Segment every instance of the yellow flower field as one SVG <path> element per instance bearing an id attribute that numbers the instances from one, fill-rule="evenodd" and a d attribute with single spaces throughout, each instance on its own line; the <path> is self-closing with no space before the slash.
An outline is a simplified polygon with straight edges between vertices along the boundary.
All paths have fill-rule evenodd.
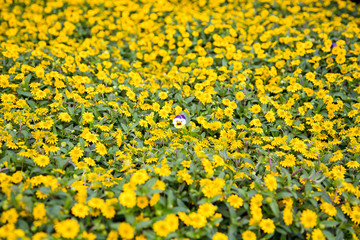
<path id="1" fill-rule="evenodd" d="M 105 239 L 211 239 L 215 240 L 292 239 L 335 240 L 359 239 L 360 229 L 360 6 L 347 0 L 137 0 L 51 0 L 0 0 L 0 235 L 0 239 Z"/>

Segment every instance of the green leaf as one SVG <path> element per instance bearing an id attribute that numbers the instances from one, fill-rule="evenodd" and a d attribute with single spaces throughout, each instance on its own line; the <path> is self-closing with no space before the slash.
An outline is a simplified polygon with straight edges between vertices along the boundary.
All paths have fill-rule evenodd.
<path id="1" fill-rule="evenodd" d="M 327 240 L 336 240 L 336 239 L 333 234 L 332 234 L 328 231 L 326 230 L 324 230 L 322 231 L 325 236 L 326 236 Z"/>
<path id="2" fill-rule="evenodd" d="M 30 75 L 29 73 L 25 78 L 23 84 L 26 89 L 29 90 L 29 84 L 32 77 L 31 73 Z"/>
<path id="3" fill-rule="evenodd" d="M 17 91 L 18 94 L 26 97 L 31 97 L 32 96 L 31 92 L 27 92 L 23 91 L 18 88 Z"/>
<path id="4" fill-rule="evenodd" d="M 324 201 L 330 203 L 332 203 L 332 201 L 328 193 L 326 192 L 322 192 L 321 196 Z"/>
<path id="5" fill-rule="evenodd" d="M 305 193 L 306 195 L 310 195 L 311 189 L 312 191 L 312 186 L 310 181 L 307 181 L 305 185 Z"/>
<path id="6" fill-rule="evenodd" d="M 132 225 L 136 224 L 135 223 L 135 215 L 133 214 L 126 214 L 125 217 L 127 222 L 131 224 Z"/>
<path id="7" fill-rule="evenodd" d="M 65 202 L 64 207 L 65 209 L 69 209 L 69 208 L 71 204 L 71 202 L 72 202 L 70 197 L 67 197 L 66 201 Z"/>
<path id="8" fill-rule="evenodd" d="M 277 202 L 273 200 L 270 204 L 269 203 L 271 209 L 275 216 L 275 217 L 279 218 L 280 217 L 280 213 L 279 208 Z"/>
<path id="9" fill-rule="evenodd" d="M 186 213 L 189 212 L 189 211 L 187 207 L 184 203 L 180 198 L 177 198 L 177 203 L 178 207 L 179 207 L 185 210 L 184 212 Z"/>
<path id="10" fill-rule="evenodd" d="M 339 223 L 336 221 L 324 221 L 320 223 L 324 224 L 326 228 L 331 227 L 337 226 Z"/>
<path id="11" fill-rule="evenodd" d="M 48 195 L 50 192 L 50 188 L 46 187 L 42 186 L 44 187 L 40 187 L 39 190 L 41 192 L 44 194 Z"/>
<path id="12" fill-rule="evenodd" d="M 18 228 L 26 232 L 29 231 L 29 226 L 27 222 L 22 219 L 20 219 L 17 221 L 18 227 Z"/>
<path id="13" fill-rule="evenodd" d="M 337 212 L 336 217 L 338 218 L 343 222 L 347 222 L 347 220 L 343 212 L 341 211 L 343 210 L 338 209 Z"/>
<path id="14" fill-rule="evenodd" d="M 232 223 L 229 227 L 228 234 L 228 239 L 231 240 L 235 240 L 239 239 L 237 237 L 237 226 L 233 224 Z"/>
<path id="15" fill-rule="evenodd" d="M 158 179 L 156 178 L 152 178 L 146 182 L 145 186 L 150 189 L 154 186 Z"/>
<path id="16" fill-rule="evenodd" d="M 164 192 L 167 193 L 167 205 L 170 206 L 168 205 L 173 205 L 175 198 L 173 190 L 169 189 Z"/>
<path id="17" fill-rule="evenodd" d="M 51 216 L 55 216 L 55 217 L 60 215 L 61 207 L 60 205 L 53 205 L 55 206 L 48 207 L 47 210 L 48 214 L 53 215 Z"/>
<path id="18" fill-rule="evenodd" d="M 336 233 L 336 240 L 343 240 L 344 238 L 344 233 L 341 229 L 337 228 Z"/>
<path id="19" fill-rule="evenodd" d="M 195 97 L 189 97 L 185 99 L 185 103 L 188 104 L 191 102 L 192 102 L 193 99 L 195 99 Z"/>
<path id="20" fill-rule="evenodd" d="M 151 220 L 146 220 L 148 221 L 142 221 L 138 223 L 136 223 L 136 230 L 141 230 L 141 229 L 149 227 L 151 224 L 152 223 Z"/>
<path id="21" fill-rule="evenodd" d="M 128 127 L 123 123 L 120 124 L 122 128 L 126 133 L 128 131 Z"/>

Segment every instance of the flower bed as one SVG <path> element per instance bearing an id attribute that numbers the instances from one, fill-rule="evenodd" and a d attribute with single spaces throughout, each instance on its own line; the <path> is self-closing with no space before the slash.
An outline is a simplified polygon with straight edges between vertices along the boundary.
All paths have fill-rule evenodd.
<path id="1" fill-rule="evenodd" d="M 359 6 L 349 1 L 335 0 L 272 1 L 202 0 L 97 1 L 87 0 L 45 1 L 27 0 L 11 1 L 1 0 L 0 5 L 0 148 L 0 239 L 204 239 L 222 240 L 283 239 L 357 239 L 360 234 L 360 171 L 360 102 L 360 49 Z"/>

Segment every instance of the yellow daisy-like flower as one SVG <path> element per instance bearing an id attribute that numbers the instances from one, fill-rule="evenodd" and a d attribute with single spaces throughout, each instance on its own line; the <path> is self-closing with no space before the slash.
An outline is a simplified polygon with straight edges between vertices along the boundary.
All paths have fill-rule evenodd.
<path id="1" fill-rule="evenodd" d="M 166 100 L 164 99 L 168 98 L 168 94 L 165 92 L 160 92 L 159 94 L 159 98 L 163 100 Z"/>
<path id="2" fill-rule="evenodd" d="M 311 235 L 311 239 L 314 240 L 326 240 L 326 238 L 322 231 L 319 229 L 314 229 Z"/>
<path id="3" fill-rule="evenodd" d="M 126 192 L 122 192 L 119 197 L 120 204 L 124 206 L 125 207 L 131 208 L 135 206 L 136 204 L 136 193 L 133 191 L 124 191 Z"/>
<path id="4" fill-rule="evenodd" d="M 129 223 L 123 222 L 121 223 L 120 224 L 118 228 L 119 236 L 120 234 L 121 238 L 126 239 L 133 239 L 134 237 L 134 229 Z"/>
<path id="5" fill-rule="evenodd" d="M 70 115 L 68 113 L 64 112 L 62 113 L 60 113 L 58 117 L 61 121 L 66 122 L 70 122 L 72 119 Z"/>
<path id="6" fill-rule="evenodd" d="M 272 175 L 271 174 L 267 174 L 264 179 L 265 185 L 270 191 L 273 191 L 277 189 L 277 182 L 276 178 Z"/>
<path id="7" fill-rule="evenodd" d="M 204 216 L 205 217 L 210 217 L 214 215 L 217 208 L 213 204 L 209 203 L 204 203 L 206 204 L 202 204 L 199 206 L 198 213 Z"/>
<path id="8" fill-rule="evenodd" d="M 47 166 L 50 162 L 50 158 L 48 156 L 44 155 L 39 155 L 37 156 L 33 159 L 36 164 L 41 167 L 43 167 Z"/>
<path id="9" fill-rule="evenodd" d="M 256 114 L 260 112 L 261 110 L 261 109 L 260 105 L 256 104 L 254 105 L 250 108 L 249 109 L 252 113 Z"/>
<path id="10" fill-rule="evenodd" d="M 69 239 L 73 239 L 77 236 L 80 231 L 80 227 L 78 223 L 75 219 L 70 219 L 55 223 L 54 227 L 57 233 L 64 238 Z"/>
<path id="11" fill-rule="evenodd" d="M 264 232 L 270 234 L 268 233 L 272 233 L 274 232 L 276 227 L 275 226 L 272 220 L 270 219 L 262 219 L 260 222 L 259 227 L 260 225 L 260 227 Z"/>
<path id="12" fill-rule="evenodd" d="M 89 213 L 89 207 L 81 203 L 76 203 L 72 208 L 71 210 L 73 215 L 77 217 L 82 218 L 86 217 Z"/>
<path id="13" fill-rule="evenodd" d="M 85 124 L 93 122 L 94 118 L 94 115 L 92 113 L 86 112 L 82 115 L 83 123 Z"/>
<path id="14" fill-rule="evenodd" d="M 332 204 L 325 202 L 321 204 L 320 209 L 324 212 L 330 216 L 335 216 L 337 214 L 337 210 L 336 209 Z"/>
<path id="15" fill-rule="evenodd" d="M 227 200 L 228 203 L 230 203 L 230 205 L 236 209 L 242 206 L 243 204 L 243 199 L 238 196 L 233 194 L 234 195 L 229 196 Z"/>
<path id="16" fill-rule="evenodd" d="M 142 209 L 143 209 L 148 206 L 148 204 L 149 202 L 147 197 L 145 196 L 141 197 L 137 197 L 137 206 Z"/>
<path id="17" fill-rule="evenodd" d="M 227 234 L 226 236 L 224 233 L 222 233 L 218 232 L 214 234 L 212 240 L 228 240 Z"/>
<path id="18" fill-rule="evenodd" d="M 247 230 L 243 232 L 242 235 L 243 240 L 256 240 L 257 238 L 255 233 L 249 230 Z"/>
<path id="19" fill-rule="evenodd" d="M 301 224 L 306 228 L 312 228 L 316 226 L 317 224 L 317 215 L 314 211 L 307 209 L 302 212 L 300 219 Z"/>

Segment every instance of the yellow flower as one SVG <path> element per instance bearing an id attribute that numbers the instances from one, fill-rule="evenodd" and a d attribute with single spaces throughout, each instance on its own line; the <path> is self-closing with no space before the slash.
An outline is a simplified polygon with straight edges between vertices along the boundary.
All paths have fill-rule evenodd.
<path id="1" fill-rule="evenodd" d="M 212 240 L 228 240 L 227 234 L 226 236 L 224 233 L 222 233 L 218 232 L 214 234 Z"/>
<path id="2" fill-rule="evenodd" d="M 350 161 L 346 163 L 346 166 L 349 168 L 359 168 L 360 167 L 360 163 L 359 163 L 356 161 Z"/>
<path id="3" fill-rule="evenodd" d="M 78 223 L 75 219 L 68 219 L 63 221 L 55 223 L 54 227 L 57 233 L 64 238 L 69 239 L 74 239 L 78 234 L 80 230 L 80 227 Z"/>
<path id="4" fill-rule="evenodd" d="M 129 223 L 123 222 L 121 223 L 120 224 L 118 228 L 119 236 L 120 234 L 121 238 L 126 239 L 133 239 L 134 237 L 134 229 Z"/>
<path id="5" fill-rule="evenodd" d="M 255 195 L 251 198 L 250 203 L 252 206 L 256 206 L 258 207 L 262 206 L 263 196 L 261 194 L 257 194 Z"/>
<path id="6" fill-rule="evenodd" d="M 164 191 L 166 188 L 166 186 L 164 182 L 160 180 L 157 180 L 155 184 L 153 185 L 152 189 L 158 189 Z"/>
<path id="7" fill-rule="evenodd" d="M 0 87 L 3 88 L 7 88 L 9 86 L 9 82 L 8 80 L 10 76 L 8 75 L 0 75 Z"/>
<path id="8" fill-rule="evenodd" d="M 102 156 L 106 155 L 107 154 L 107 150 L 104 144 L 98 142 L 96 145 L 96 152 Z"/>
<path id="9" fill-rule="evenodd" d="M 249 125 L 250 123 L 250 126 L 261 127 L 262 125 L 261 121 L 258 119 L 252 119 L 254 120 L 250 121 Z"/>
<path id="10" fill-rule="evenodd" d="M 189 214 L 190 224 L 191 225 L 195 228 L 201 228 L 205 226 L 207 222 L 205 217 L 200 214 L 193 212 Z"/>
<path id="11" fill-rule="evenodd" d="M 316 228 L 317 229 L 314 229 L 311 235 L 311 239 L 314 240 L 326 240 L 326 238 L 322 231 L 320 229 Z"/>
<path id="12" fill-rule="evenodd" d="M 160 198 L 160 194 L 159 193 L 155 193 L 155 195 L 154 193 L 150 201 L 150 206 L 154 206 L 159 200 Z"/>
<path id="13" fill-rule="evenodd" d="M 165 100 L 168 96 L 169 95 L 165 92 L 160 92 L 159 94 L 159 98 L 163 100 Z"/>
<path id="14" fill-rule="evenodd" d="M 70 122 L 72 119 L 70 115 L 68 113 L 64 112 L 62 113 L 60 113 L 58 117 L 61 121 L 66 122 Z"/>
<path id="15" fill-rule="evenodd" d="M 253 232 L 249 230 L 247 230 L 243 232 L 242 235 L 243 240 L 256 240 L 257 238 L 256 239 L 256 234 Z"/>
<path id="16" fill-rule="evenodd" d="M 307 209 L 308 210 L 304 210 L 301 214 L 300 221 L 302 225 L 306 228 L 312 228 L 316 226 L 317 222 L 317 214 L 311 210 Z"/>
<path id="17" fill-rule="evenodd" d="M 17 222 L 19 215 L 16 210 L 15 208 L 12 208 L 8 210 L 3 212 L 1 215 L 0 222 L 4 223 L 8 222 L 10 224 L 15 224 Z"/>
<path id="18" fill-rule="evenodd" d="M 284 210 L 283 215 L 283 219 L 286 225 L 288 226 L 292 224 L 293 220 L 292 206 L 288 207 L 287 206 Z"/>
<path id="19" fill-rule="evenodd" d="M 267 121 L 271 123 L 275 121 L 276 119 L 275 120 L 275 115 L 273 111 L 271 109 L 270 111 L 266 113 L 265 117 Z"/>
<path id="20" fill-rule="evenodd" d="M 125 207 L 131 208 L 135 206 L 136 204 L 136 193 L 133 191 L 124 191 L 126 192 L 122 192 L 119 197 L 120 204 L 124 206 Z"/>
<path id="21" fill-rule="evenodd" d="M 245 97 L 245 94 L 242 92 L 237 92 L 235 96 L 235 97 L 238 101 L 242 101 Z"/>
<path id="22" fill-rule="evenodd" d="M 73 215 L 77 217 L 82 218 L 86 217 L 89 213 L 89 207 L 81 203 L 76 203 L 72 208 L 71 210 Z"/>
<path id="23" fill-rule="evenodd" d="M 264 179 L 265 185 L 269 190 L 269 191 L 273 191 L 277 189 L 277 182 L 276 178 L 272 175 L 271 174 L 267 174 Z"/>
<path id="24" fill-rule="evenodd" d="M 85 124 L 93 122 L 94 118 L 94 115 L 92 113 L 86 112 L 82 115 L 83 123 L 84 124 Z"/>
<path id="25" fill-rule="evenodd" d="M 325 202 L 323 202 L 320 207 L 321 210 L 330 216 L 335 216 L 337 214 L 337 210 L 336 209 L 332 204 Z"/>
<path id="26" fill-rule="evenodd" d="M 173 232 L 177 230 L 179 225 L 179 218 L 174 214 L 168 214 L 164 220 L 164 221 L 168 223 L 170 231 L 171 232 Z"/>
<path id="27" fill-rule="evenodd" d="M 275 226 L 272 220 L 268 218 L 269 219 L 263 219 L 261 220 L 259 225 L 260 227 L 264 232 L 269 234 L 274 232 L 276 227 Z"/>
<path id="28" fill-rule="evenodd" d="M 224 112 L 225 116 L 230 117 L 228 118 L 232 117 L 234 111 L 233 108 L 228 107 L 226 108 L 225 108 Z"/>
<path id="29" fill-rule="evenodd" d="M 256 104 L 254 105 L 250 108 L 248 109 L 255 114 L 259 113 L 261 110 L 261 109 L 260 105 Z"/>
<path id="30" fill-rule="evenodd" d="M 44 240 L 48 239 L 48 234 L 44 232 L 38 232 L 34 234 L 32 238 L 32 240 Z"/>
<path id="31" fill-rule="evenodd" d="M 205 217 L 210 217 L 214 215 L 217 207 L 216 208 L 213 204 L 209 203 L 204 203 L 199 206 L 198 213 Z"/>
<path id="32" fill-rule="evenodd" d="M 146 236 L 143 234 L 140 235 L 135 237 L 135 240 L 147 240 Z"/>
<path id="33" fill-rule="evenodd" d="M 38 204 L 34 207 L 33 212 L 34 219 L 41 219 L 45 217 L 46 216 L 46 212 L 44 203 L 40 203 Z"/>
<path id="34" fill-rule="evenodd" d="M 87 141 L 92 143 L 96 143 L 98 140 L 97 136 L 95 136 L 97 135 L 90 132 L 88 132 L 82 137 Z"/>
<path id="35" fill-rule="evenodd" d="M 205 179 L 201 179 L 200 182 L 201 187 L 203 187 L 202 190 L 201 190 L 205 197 L 209 198 L 213 197 L 217 195 L 221 195 L 222 193 L 222 188 L 223 188 L 225 184 L 225 180 L 221 178 L 216 178 L 215 180 Z"/>
<path id="36" fill-rule="evenodd" d="M 36 164 L 41 167 L 43 167 L 47 166 L 50 162 L 50 158 L 48 156 L 44 155 L 39 155 L 35 157 L 33 158 L 35 159 L 33 159 Z"/>
<path id="37" fill-rule="evenodd" d="M 11 180 L 13 183 L 17 184 L 21 182 L 23 178 L 22 173 L 21 171 L 17 171 L 12 175 Z"/>
<path id="38" fill-rule="evenodd" d="M 154 231 L 158 236 L 165 237 L 171 232 L 170 226 L 166 221 L 162 220 L 163 221 L 158 221 L 153 224 L 153 229 Z"/>
<path id="39" fill-rule="evenodd" d="M 242 206 L 243 204 L 243 199 L 238 196 L 233 194 L 234 195 L 229 196 L 227 200 L 228 203 L 230 203 L 230 205 L 236 209 Z"/>
<path id="40" fill-rule="evenodd" d="M 36 193 L 36 197 L 40 199 L 45 199 L 48 195 L 41 192 L 42 191 L 37 190 Z"/>
<path id="41" fill-rule="evenodd" d="M 116 212 L 114 207 L 113 207 L 110 202 L 109 204 L 108 202 L 104 204 L 101 208 L 101 212 L 106 218 L 111 219 L 115 216 Z"/>
<path id="42" fill-rule="evenodd" d="M 88 202 L 88 206 L 90 206 L 92 208 L 101 209 L 104 204 L 104 200 L 99 198 L 91 198 Z"/>
<path id="43" fill-rule="evenodd" d="M 360 208 L 358 207 L 354 207 L 352 210 L 352 212 L 350 212 L 350 217 L 353 222 L 358 225 L 359 223 L 360 225 Z"/>
<path id="44" fill-rule="evenodd" d="M 71 158 L 73 161 L 77 161 L 80 157 L 82 157 L 84 152 L 80 147 L 76 146 L 69 152 Z"/>
<path id="45" fill-rule="evenodd" d="M 145 183 L 150 177 L 146 171 L 145 169 L 141 169 L 139 170 L 132 175 L 130 179 L 130 182 L 135 184 L 137 185 L 141 185 Z"/>
<path id="46" fill-rule="evenodd" d="M 142 196 L 144 197 L 137 197 L 137 206 L 142 209 L 143 209 L 148 206 L 149 201 L 148 200 L 146 196 Z"/>
<path id="47" fill-rule="evenodd" d="M 95 240 L 96 238 L 96 234 L 89 232 L 91 233 L 89 233 L 85 231 L 83 233 L 82 231 L 81 237 L 87 240 Z"/>
<path id="48" fill-rule="evenodd" d="M 280 165 L 284 167 L 291 167 L 295 165 L 296 163 L 296 157 L 292 154 L 288 154 L 284 157 L 286 158 L 282 161 L 280 161 Z"/>

